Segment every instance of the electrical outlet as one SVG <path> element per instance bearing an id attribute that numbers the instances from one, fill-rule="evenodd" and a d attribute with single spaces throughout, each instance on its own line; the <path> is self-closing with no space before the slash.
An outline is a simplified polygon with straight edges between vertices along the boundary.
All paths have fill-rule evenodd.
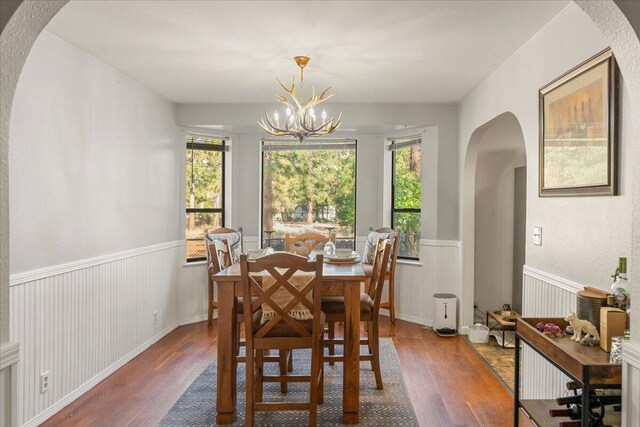
<path id="1" fill-rule="evenodd" d="M 51 372 L 47 371 L 41 374 L 40 381 L 40 393 L 45 393 L 49 388 L 49 381 L 50 373 Z"/>
<path id="2" fill-rule="evenodd" d="M 158 322 L 158 313 L 159 312 L 155 311 L 153 313 L 153 325 L 156 325 Z"/>

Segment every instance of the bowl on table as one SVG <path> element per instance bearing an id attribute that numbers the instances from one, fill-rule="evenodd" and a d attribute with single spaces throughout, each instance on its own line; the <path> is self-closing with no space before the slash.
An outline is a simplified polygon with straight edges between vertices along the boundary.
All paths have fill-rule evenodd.
<path id="1" fill-rule="evenodd" d="M 352 258 L 353 256 L 353 251 L 350 249 L 336 249 L 335 254 L 336 257 L 339 258 Z"/>

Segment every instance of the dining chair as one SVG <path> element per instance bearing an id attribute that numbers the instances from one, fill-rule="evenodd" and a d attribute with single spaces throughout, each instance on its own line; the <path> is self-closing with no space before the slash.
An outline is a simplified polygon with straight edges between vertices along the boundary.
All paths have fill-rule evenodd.
<path id="1" fill-rule="evenodd" d="M 321 310 L 321 291 L 323 272 L 323 258 L 321 254 L 313 262 L 300 255 L 279 252 L 249 261 L 247 255 L 242 254 L 240 259 L 246 336 L 246 426 L 253 427 L 255 411 L 309 410 L 309 426 L 317 426 L 317 405 L 323 402 L 323 330 L 325 317 Z M 311 349 L 311 375 L 265 375 L 263 370 L 265 353 L 269 348 L 288 351 L 295 349 Z M 310 395 L 308 403 L 295 402 L 263 402 L 263 386 L 264 382 L 310 382 Z M 270 279 L 270 287 L 265 284 L 267 275 Z M 283 292 L 286 298 L 282 298 Z"/>
<path id="2" fill-rule="evenodd" d="M 361 344 L 367 344 L 370 353 L 359 356 L 361 361 L 370 361 L 375 375 L 377 389 L 382 391 L 383 387 L 380 364 L 379 335 L 379 311 L 381 307 L 381 300 L 385 279 L 384 272 L 389 261 L 391 249 L 391 243 L 386 239 L 379 239 L 375 250 L 370 285 L 367 292 L 361 293 L 360 298 L 360 313 L 361 321 L 366 322 L 367 339 L 361 340 Z M 323 297 L 321 307 L 329 327 L 329 336 L 325 343 L 329 350 L 329 354 L 323 357 L 323 361 L 334 362 L 344 362 L 344 356 L 335 356 L 334 351 L 335 345 L 344 345 L 344 339 L 336 339 L 331 331 L 335 331 L 335 322 L 345 322 L 345 306 L 343 297 Z"/>
<path id="3" fill-rule="evenodd" d="M 330 237 L 324 234 L 316 232 L 305 232 L 295 235 L 285 234 L 285 251 L 299 254 L 305 256 L 309 254 L 321 244 L 326 244 L 330 239 Z"/>
<path id="4" fill-rule="evenodd" d="M 207 244 L 214 240 L 220 240 L 227 239 L 231 250 L 232 263 L 239 262 L 239 255 L 244 252 L 244 239 L 242 226 L 236 230 L 228 227 L 220 227 L 214 230 L 204 229 L 205 243 Z"/>
<path id="5" fill-rule="evenodd" d="M 209 323 L 212 323 L 212 312 L 214 308 L 217 309 L 217 304 L 213 298 L 214 290 L 213 292 L 214 275 L 231 265 L 231 250 L 227 239 L 221 240 L 213 240 L 207 247 L 207 263 L 209 288 Z M 293 368 L 292 352 L 281 351 L 278 356 L 267 356 L 265 361 L 279 363 L 281 372 L 291 372 Z M 244 323 L 244 318 L 243 314 L 244 306 L 242 298 L 238 298 L 236 307 L 238 330 Z M 240 348 L 246 345 L 246 340 L 242 338 L 238 332 L 235 351 L 238 362 L 244 362 L 247 358 L 240 356 Z"/>
<path id="6" fill-rule="evenodd" d="M 214 298 L 214 284 L 213 275 L 235 262 L 239 260 L 239 255 L 243 250 L 243 236 L 241 226 L 238 230 L 222 227 L 211 231 L 207 229 L 204 230 L 204 237 L 207 260 L 206 258 L 207 266 L 209 270 L 215 267 L 216 272 L 208 274 L 208 322 L 212 323 L 214 310 L 217 309 L 217 303 Z M 216 259 L 217 264 L 214 264 L 214 257 L 211 256 L 210 246 L 215 242 L 221 242 L 227 240 L 226 249 L 223 245 L 217 244 L 215 252 L 218 256 Z"/>
<path id="7" fill-rule="evenodd" d="M 382 302 L 380 308 L 389 310 L 390 324 L 395 325 L 396 316 L 395 315 L 395 274 L 400 236 L 399 231 L 386 227 L 375 229 L 370 226 L 369 231 L 371 235 L 373 233 L 387 237 L 390 241 L 392 246 L 390 257 L 390 262 L 385 271 L 385 279 L 389 282 L 388 297 L 388 301 Z M 365 283 L 365 289 L 368 289 L 371 278 L 373 267 L 370 263 L 364 262 L 363 267 L 366 276 Z"/>

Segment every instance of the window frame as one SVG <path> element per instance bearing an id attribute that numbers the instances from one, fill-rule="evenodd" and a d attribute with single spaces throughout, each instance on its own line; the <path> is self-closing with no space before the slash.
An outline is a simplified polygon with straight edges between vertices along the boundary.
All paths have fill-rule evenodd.
<path id="1" fill-rule="evenodd" d="M 420 222 L 422 221 L 422 217 L 421 213 L 422 209 L 422 197 L 420 203 L 420 208 L 396 208 L 395 203 L 396 168 L 396 151 L 404 149 L 411 149 L 411 146 L 393 148 L 394 144 L 396 143 L 397 139 L 391 141 L 390 149 L 391 151 L 391 224 L 391 228 L 395 229 L 395 218 L 397 213 L 416 213 L 420 214 Z M 399 253 L 396 258 L 411 261 L 420 261 L 419 255 L 416 257 L 401 256 Z M 421 163 L 422 161 L 422 138 L 420 138 L 420 143 L 416 144 L 420 146 L 421 153 Z M 422 180 L 421 182 L 421 195 L 422 193 Z"/>
<path id="2" fill-rule="evenodd" d="M 221 206 L 218 208 L 189 208 L 185 207 L 185 215 L 192 213 L 221 213 L 221 227 L 225 227 L 225 206 L 226 196 L 225 192 L 226 188 L 225 182 L 226 174 L 226 154 L 229 146 L 226 145 L 226 138 L 222 138 L 211 135 L 197 135 L 188 133 L 186 136 L 186 150 L 192 150 L 213 151 L 222 153 L 221 166 Z M 220 140 L 222 144 L 213 144 L 193 142 L 196 137 L 201 137 L 216 140 Z M 201 257 L 190 258 L 185 254 L 186 263 L 192 263 L 206 261 L 206 255 Z M 187 194 L 185 194 L 185 200 L 184 204 L 186 207 Z M 187 172 L 185 169 L 185 178 L 187 178 Z M 187 240 L 185 235 L 185 246 Z"/>
<path id="3" fill-rule="evenodd" d="M 264 157 L 265 151 L 263 148 L 265 142 L 276 142 L 281 140 L 275 138 L 262 138 L 260 141 L 260 186 L 259 193 L 260 201 L 259 224 L 259 244 L 260 248 L 264 248 L 264 241 L 269 237 L 265 237 L 263 228 L 264 220 Z M 353 234 L 353 250 L 355 251 L 357 247 L 357 194 L 358 172 L 358 142 L 357 138 L 344 138 L 344 140 L 352 142 L 354 145 L 353 151 L 355 156 L 354 167 L 354 211 Z M 337 141 L 335 140 L 323 140 L 314 139 L 315 143 L 320 143 L 328 141 Z M 291 140 L 282 140 L 282 142 L 291 142 Z"/>

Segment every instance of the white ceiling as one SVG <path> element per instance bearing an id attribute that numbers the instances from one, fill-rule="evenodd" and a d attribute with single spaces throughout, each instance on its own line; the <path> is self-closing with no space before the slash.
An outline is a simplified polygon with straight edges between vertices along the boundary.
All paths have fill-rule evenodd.
<path id="1" fill-rule="evenodd" d="M 331 102 L 385 103 L 396 102 L 456 102 L 486 77 L 566 5 L 568 0 L 548 1 L 432 1 L 416 2 L 394 1 L 263 1 L 72 1 L 57 14 L 48 26 L 50 31 L 119 70 L 172 101 L 182 103 L 219 102 L 273 102 L 278 89 L 275 77 L 288 84 L 297 67 L 291 59 L 295 55 L 310 55 L 311 61 L 306 70 L 306 83 L 319 89 L 331 85 L 338 94 Z"/>

